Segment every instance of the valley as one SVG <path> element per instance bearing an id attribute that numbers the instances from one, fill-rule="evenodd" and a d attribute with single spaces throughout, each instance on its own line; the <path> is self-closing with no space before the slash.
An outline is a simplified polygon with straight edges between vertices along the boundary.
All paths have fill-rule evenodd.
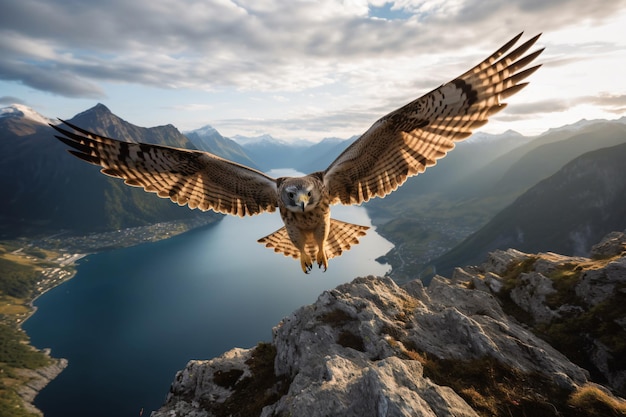
<path id="1" fill-rule="evenodd" d="M 395 192 L 382 199 L 375 199 L 363 204 L 378 232 L 396 246 L 378 259 L 393 266 L 389 275 L 399 284 L 418 278 L 427 284 L 435 273 L 449 274 L 454 267 L 480 262 L 490 251 L 512 247 L 531 252 L 553 250 L 568 255 L 587 255 L 591 244 L 610 231 L 626 229 L 626 174 L 622 166 L 626 153 L 626 119 L 586 121 L 548 131 L 535 137 L 526 137 L 511 131 L 498 135 L 477 134 L 419 176 L 412 178 Z M 0 210 L 0 324 L 9 356 L 0 357 L 3 378 L 0 384 L 0 409 L 20 401 L 16 387 L 23 386 L 29 377 L 15 370 L 38 368 L 56 363 L 47 353 L 30 349 L 25 333 L 18 329 L 32 312 L 32 299 L 74 276 L 74 263 L 86 254 L 161 240 L 223 220 L 223 215 L 189 210 L 101 175 L 97 170 L 66 155 L 63 145 L 52 139 L 52 130 L 41 122 L 47 118 L 10 117 L 0 117 L 0 181 L 7 203 Z M 149 128 L 139 128 L 115 116 L 109 109 L 100 104 L 74 117 L 71 122 L 109 136 L 131 138 L 137 141 L 204 150 L 265 171 L 288 160 L 298 172 L 322 170 L 355 139 L 328 138 L 316 144 L 287 144 L 268 137 L 227 139 L 209 126 L 183 135 L 171 125 Z"/>

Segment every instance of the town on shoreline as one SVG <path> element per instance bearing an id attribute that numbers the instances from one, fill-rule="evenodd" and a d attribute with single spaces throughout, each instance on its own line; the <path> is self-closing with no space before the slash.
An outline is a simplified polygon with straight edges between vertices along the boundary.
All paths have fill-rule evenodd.
<path id="1" fill-rule="evenodd" d="M 30 296 L 19 298 L 0 293 L 0 325 L 15 330 L 15 344 L 28 343 L 28 347 L 36 354 L 44 355 L 44 366 L 35 368 L 29 367 L 7 366 L 7 371 L 0 369 L 0 392 L 12 402 L 22 402 L 16 406 L 29 414 L 43 415 L 32 403 L 38 392 L 63 371 L 68 363 L 66 359 L 53 357 L 48 349 L 39 350 L 32 346 L 28 337 L 22 329 L 23 323 L 36 312 L 34 301 L 43 294 L 75 276 L 77 261 L 89 255 L 108 250 L 133 246 L 144 243 L 164 240 L 194 229 L 210 225 L 218 221 L 219 217 L 208 216 L 189 220 L 163 222 L 151 225 L 85 235 L 76 235 L 68 231 L 63 231 L 47 236 L 0 241 L 0 255 L 5 265 L 35 272 L 36 278 L 30 288 Z M 0 408 L 6 405 L 0 402 Z M 0 365 L 4 362 L 0 357 Z"/>

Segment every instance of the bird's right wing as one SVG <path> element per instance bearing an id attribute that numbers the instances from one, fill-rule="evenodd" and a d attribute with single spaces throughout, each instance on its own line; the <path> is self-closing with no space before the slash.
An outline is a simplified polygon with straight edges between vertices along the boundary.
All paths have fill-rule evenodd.
<path id="1" fill-rule="evenodd" d="M 50 125 L 63 136 L 55 136 L 61 141 L 73 148 L 70 153 L 92 164 L 101 166 L 104 174 L 123 179 L 126 184 L 143 188 L 146 192 L 152 192 L 163 198 L 168 198 L 180 205 L 188 205 L 190 209 L 211 210 L 222 213 L 242 216 L 275 211 L 278 202 L 276 180 L 254 169 L 226 160 L 210 153 L 149 144 L 126 142 L 97 135 L 67 122 L 62 121 L 76 132 Z"/>
<path id="2" fill-rule="evenodd" d="M 460 76 L 381 118 L 364 134 L 347 148 L 323 173 L 324 183 L 328 188 L 332 203 L 359 204 L 374 197 L 383 197 L 404 183 L 408 177 L 419 174 L 453 149 L 456 143 L 470 136 L 475 129 L 485 124 L 490 116 L 504 108 L 506 104 L 501 101 L 522 89 L 527 83 L 521 83 L 540 66 L 527 67 L 540 54 L 541 49 L 524 56 L 525 52 L 538 40 L 539 34 L 511 51 L 521 34 L 507 43 L 482 62 Z"/>

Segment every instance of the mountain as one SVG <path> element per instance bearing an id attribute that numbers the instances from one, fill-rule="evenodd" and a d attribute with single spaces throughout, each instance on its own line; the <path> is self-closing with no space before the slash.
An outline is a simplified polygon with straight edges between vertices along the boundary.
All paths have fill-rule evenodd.
<path id="1" fill-rule="evenodd" d="M 197 149 L 215 154 L 235 162 L 248 166 L 252 168 L 259 169 L 258 165 L 250 158 L 238 143 L 230 139 L 223 137 L 217 130 L 208 125 L 192 131 L 184 132 L 185 136 L 194 144 Z"/>
<path id="2" fill-rule="evenodd" d="M 299 171 L 306 173 L 310 173 L 324 170 L 350 145 L 357 140 L 359 136 L 354 136 L 348 139 L 332 138 L 326 138 L 319 142 L 309 147 L 301 152 L 300 163 L 300 167 Z"/>
<path id="3" fill-rule="evenodd" d="M 326 138 L 316 144 L 305 141 L 290 143 L 276 139 L 267 134 L 257 137 L 251 138 L 236 136 L 235 140 L 240 143 L 245 152 L 265 171 L 281 168 L 291 168 L 303 173 L 309 173 L 325 169 L 339 154 L 357 138 L 356 136 L 347 140 L 336 138 Z"/>
<path id="4" fill-rule="evenodd" d="M 299 170 L 300 156 L 302 150 L 308 148 L 309 144 L 299 143 L 293 144 L 278 140 L 268 135 L 261 136 L 252 138 L 240 136 L 236 136 L 234 140 L 241 145 L 246 154 L 260 167 L 262 171 L 266 172 L 272 169 L 285 168 L 291 168 Z"/>
<path id="5" fill-rule="evenodd" d="M 69 121 L 76 125 L 99 134 L 110 137 L 131 142 L 139 142 L 169 146 L 190 149 L 196 149 L 192 142 L 172 125 L 168 125 L 148 128 L 137 126 L 129 123 L 113 114 L 107 107 L 102 104 L 98 104 L 92 108 L 78 114 Z"/>
<path id="6" fill-rule="evenodd" d="M 378 228 L 378 232 L 395 245 L 385 260 L 392 265 L 394 279 L 410 279 L 425 271 L 424 267 L 449 251 L 488 223 L 497 214 L 511 204 L 521 195 L 540 181 L 552 175 L 573 159 L 589 151 L 626 143 L 626 119 L 586 121 L 552 130 L 536 137 L 520 137 L 514 132 L 461 143 L 435 166 L 408 181 L 396 191 L 383 199 L 375 199 L 367 203 L 366 207 Z M 489 149 L 492 143 L 497 149 Z"/>
<path id="7" fill-rule="evenodd" d="M 31 108 L 24 105 L 18 104 L 14 104 L 0 109 L 0 118 L 4 118 L 11 119 L 15 120 L 24 119 L 40 124 L 46 125 L 52 123 L 56 123 L 56 121 L 48 118 L 40 114 Z"/>
<path id="8" fill-rule="evenodd" d="M 348 417 L 409 416 L 440 416 L 489 417 L 530 416 L 568 417 L 625 415 L 626 401 L 616 396 L 626 393 L 624 347 L 626 313 L 622 288 L 626 282 L 626 237 L 623 233 L 611 234 L 594 253 L 595 259 L 571 258 L 554 254 L 527 254 L 513 249 L 492 254 L 483 265 L 457 270 L 451 280 L 437 275 L 427 288 L 418 280 L 399 286 L 388 277 L 362 277 L 321 294 L 313 304 L 299 308 L 273 328 L 272 341 L 248 349 L 236 348 L 210 360 L 191 360 L 175 377 L 162 408 L 150 414 L 154 417 L 177 415 L 220 416 L 344 416 Z"/>
<path id="9" fill-rule="evenodd" d="M 472 210 L 485 221 L 539 181 L 553 174 L 566 163 L 586 152 L 626 142 L 626 118 L 612 121 L 603 120 L 585 121 L 551 130 L 536 137 L 526 137 L 512 131 L 497 135 L 477 133 L 465 142 L 461 142 L 447 156 L 418 176 L 410 179 L 403 186 L 383 200 L 372 200 L 367 207 L 382 217 L 395 217 L 412 212 L 419 217 L 435 209 L 445 217 L 455 216 L 450 211 L 463 204 L 466 216 Z"/>
<path id="10" fill-rule="evenodd" d="M 417 177 L 409 179 L 403 186 L 386 198 L 384 203 L 374 200 L 371 206 L 379 208 L 384 204 L 398 204 L 404 207 L 411 201 L 425 194 L 443 194 L 455 200 L 464 195 L 472 196 L 472 192 L 482 181 L 473 179 L 474 175 L 483 169 L 488 170 L 494 161 L 503 156 L 516 151 L 531 142 L 534 138 L 524 136 L 517 132 L 510 130 L 498 135 L 493 135 L 482 133 L 478 133 L 466 141 L 460 143 L 433 167 L 431 167 Z M 463 186 L 457 186 L 460 182 Z"/>
<path id="11" fill-rule="evenodd" d="M 472 263 L 485 256 L 487 252 L 512 246 L 524 251 L 555 251 L 568 255 L 588 255 L 592 244 L 611 230 L 623 230 L 626 226 L 626 170 L 623 165 L 626 160 L 626 142 L 619 145 L 589 152 L 573 160 L 553 175 L 543 180 L 523 194 L 479 230 L 450 251 L 433 262 L 438 273 L 448 273 L 454 266 Z"/>
<path id="12" fill-rule="evenodd" d="M 513 191 L 519 194 L 543 179 L 548 177 L 558 171 L 563 165 L 584 153 L 598 149 L 612 146 L 626 142 L 626 125 L 618 121 L 595 121 L 550 131 L 518 149 L 505 155 L 493 162 L 488 172 L 481 175 L 490 177 L 494 181 L 485 181 L 483 195 L 504 195 Z M 497 167 L 504 167 L 505 171 L 498 171 Z M 468 180 L 479 182 L 474 177 Z"/>
<path id="13" fill-rule="evenodd" d="M 279 139 L 275 138 L 269 134 L 264 134 L 256 136 L 250 136 L 236 135 L 232 137 L 234 141 L 242 146 L 246 146 L 264 144 L 274 144 L 279 143 L 285 145 L 296 147 L 308 147 L 314 144 L 314 142 L 302 139 L 296 139 L 292 141 L 286 141 Z"/>
<path id="14" fill-rule="evenodd" d="M 68 154 L 65 145 L 54 139 L 54 130 L 40 121 L 11 112 L 10 116 L 0 117 L 0 185 L 4 195 L 4 203 L 0 209 L 0 233 L 5 237 L 36 235 L 66 229 L 81 233 L 112 230 L 173 220 L 189 220 L 214 215 L 179 207 L 168 200 L 161 199 L 140 189 L 126 186 L 123 182 L 100 174 L 98 169 Z M 103 104 L 98 105 L 73 117 L 69 122 L 109 137 L 194 149 L 193 144 L 171 125 L 149 128 L 144 128 L 133 125 L 112 114 Z"/>
<path id="15" fill-rule="evenodd" d="M 70 156 L 66 151 L 66 146 L 54 139 L 54 131 L 47 125 L 53 121 L 25 106 L 13 105 L 0 110 L 0 181 L 6 202 L 0 209 L 0 235 L 7 237 L 25 236 L 58 231 L 63 229 L 81 233 L 114 230 L 122 228 L 152 224 L 164 221 L 201 219 L 216 214 L 199 212 L 183 208 L 140 189 L 126 186 L 122 181 L 101 175 L 98 169 Z M 208 126 L 184 135 L 171 125 L 146 128 L 131 124 L 113 114 L 105 105 L 99 104 L 76 115 L 69 122 L 102 135 L 124 140 L 207 151 L 227 159 L 262 170 L 283 167 L 308 170 L 303 165 L 321 164 L 318 169 L 325 169 L 329 157 L 333 159 L 341 152 L 344 141 L 337 139 L 328 139 L 316 144 L 302 142 L 295 145 L 280 142 L 268 137 L 252 141 L 244 148 Z"/>

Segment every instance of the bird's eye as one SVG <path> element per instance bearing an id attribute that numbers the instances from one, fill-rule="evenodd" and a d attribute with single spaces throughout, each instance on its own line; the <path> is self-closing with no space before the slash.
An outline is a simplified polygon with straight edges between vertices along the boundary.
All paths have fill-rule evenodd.
<path id="1" fill-rule="evenodd" d="M 294 194 L 293 192 L 289 192 L 288 195 L 290 199 L 293 199 L 294 195 Z"/>
<path id="2" fill-rule="evenodd" d="M 311 197 L 311 193 L 309 190 L 308 195 L 308 197 Z"/>

